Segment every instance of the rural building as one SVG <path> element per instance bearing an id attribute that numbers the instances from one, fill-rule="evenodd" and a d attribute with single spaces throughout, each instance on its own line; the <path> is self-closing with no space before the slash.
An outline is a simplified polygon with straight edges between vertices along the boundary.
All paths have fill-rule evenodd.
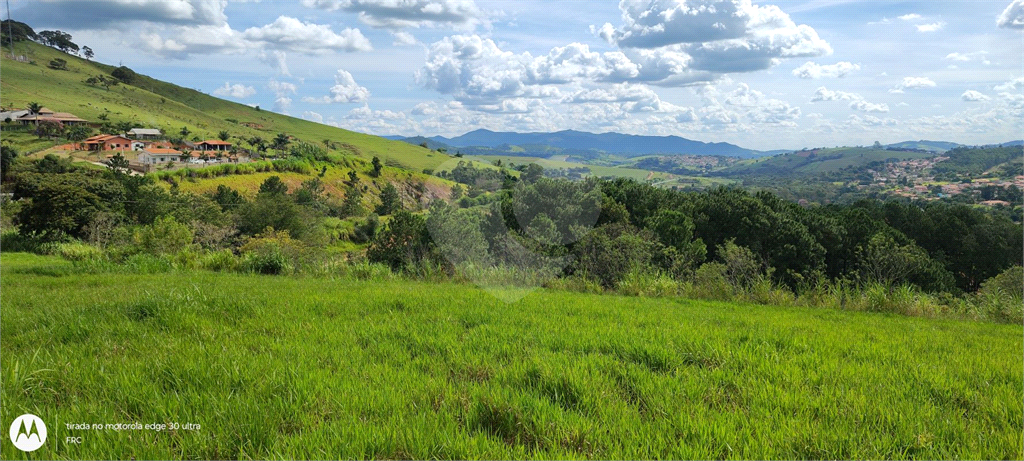
<path id="1" fill-rule="evenodd" d="M 8 111 L 0 112 L 0 122 L 9 123 L 15 121 L 21 117 L 29 114 L 29 110 L 17 110 L 15 111 Z"/>
<path id="2" fill-rule="evenodd" d="M 128 132 L 127 135 L 133 138 L 138 140 L 147 139 L 157 139 L 162 137 L 162 133 L 159 129 L 143 128 L 134 128 Z"/>
<path id="3" fill-rule="evenodd" d="M 231 150 L 232 143 L 224 141 L 218 140 L 207 140 L 197 144 L 196 148 L 203 151 L 227 151 Z"/>
<path id="4" fill-rule="evenodd" d="M 78 117 L 73 114 L 64 112 L 55 112 L 44 108 L 36 114 L 26 113 L 16 119 L 24 125 L 37 124 L 41 121 L 51 120 L 60 122 L 65 125 L 69 126 L 85 124 L 87 121 Z"/>
<path id="5" fill-rule="evenodd" d="M 150 144 L 150 143 L 145 142 L 136 140 L 131 142 L 131 147 L 133 151 L 140 151 L 144 150 L 146 146 Z"/>
<path id="6" fill-rule="evenodd" d="M 132 141 L 129 139 L 122 136 L 105 134 L 101 134 L 89 138 L 82 142 L 86 146 L 86 150 L 93 151 L 116 150 L 127 150 L 132 149 Z"/>
<path id="7" fill-rule="evenodd" d="M 154 148 L 150 147 L 145 149 L 139 154 L 138 159 L 139 163 L 151 165 L 172 162 L 177 162 L 181 160 L 182 153 L 174 149 L 160 148 Z"/>

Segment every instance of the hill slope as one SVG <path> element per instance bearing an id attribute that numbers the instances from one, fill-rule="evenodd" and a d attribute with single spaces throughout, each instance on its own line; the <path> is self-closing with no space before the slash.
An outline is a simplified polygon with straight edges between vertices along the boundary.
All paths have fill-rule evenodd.
<path id="1" fill-rule="evenodd" d="M 220 130 L 228 130 L 236 143 L 253 136 L 259 136 L 269 141 L 282 132 L 303 141 L 319 144 L 326 140 L 336 143 L 340 151 L 367 159 L 377 156 L 389 164 L 417 171 L 434 167 L 448 160 L 448 156 L 413 145 L 316 123 L 221 99 L 193 90 L 142 75 L 131 85 L 118 85 L 108 89 L 83 83 L 88 77 L 101 74 L 109 75 L 114 67 L 84 60 L 36 43 L 22 42 L 15 44 L 16 54 L 27 56 L 31 63 L 16 62 L 4 54 L 0 79 L 0 105 L 6 108 L 24 108 L 32 101 L 59 112 L 71 112 L 90 121 L 98 122 L 101 115 L 106 113 L 111 121 L 134 121 L 144 126 L 158 128 L 169 134 L 177 133 L 184 126 L 201 139 L 215 138 Z M 67 60 L 67 70 L 54 70 L 45 65 L 54 57 Z"/>

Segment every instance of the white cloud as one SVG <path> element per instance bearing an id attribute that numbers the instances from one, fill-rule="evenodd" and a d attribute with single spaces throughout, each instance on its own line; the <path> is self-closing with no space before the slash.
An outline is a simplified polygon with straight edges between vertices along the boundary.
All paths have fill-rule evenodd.
<path id="1" fill-rule="evenodd" d="M 287 55 L 284 51 L 276 50 L 271 52 L 261 51 L 257 57 L 260 61 L 270 66 L 278 71 L 281 75 L 290 76 L 290 74 L 286 59 Z"/>
<path id="2" fill-rule="evenodd" d="M 303 22 L 295 18 L 280 15 L 273 23 L 260 27 L 253 27 L 245 30 L 243 34 L 245 39 L 271 47 L 311 55 L 323 54 L 332 51 L 369 51 L 373 49 L 369 40 L 357 29 L 346 28 L 339 33 L 335 33 L 330 26 Z"/>
<path id="3" fill-rule="evenodd" d="M 937 87 L 936 83 L 927 77 L 905 77 L 902 81 L 893 88 L 888 91 L 891 93 L 902 93 L 907 89 L 915 89 L 931 87 Z"/>
<path id="4" fill-rule="evenodd" d="M 330 88 L 330 94 L 321 98 L 303 97 L 303 102 L 320 103 L 345 103 L 366 102 L 370 96 L 370 91 L 366 88 L 358 85 L 350 73 L 342 69 L 338 69 L 335 78 L 335 85 Z"/>
<path id="5" fill-rule="evenodd" d="M 909 13 L 911 14 L 907 14 L 899 16 L 898 15 L 898 19 L 906 21 L 910 21 L 922 19 L 922 16 L 918 14 L 914 13 Z"/>
<path id="6" fill-rule="evenodd" d="M 956 52 L 947 54 L 944 59 L 959 62 L 969 62 L 977 60 L 981 61 L 984 64 L 991 64 L 985 57 L 989 52 L 983 50 L 969 53 L 962 53 Z"/>
<path id="7" fill-rule="evenodd" d="M 811 57 L 832 54 L 832 48 L 809 26 L 795 24 L 785 12 L 773 5 L 757 6 L 746 0 L 733 0 L 709 4 L 694 4 L 668 0 L 642 0 L 620 2 L 623 24 L 619 29 L 606 22 L 602 27 L 591 26 L 591 32 L 622 48 L 655 49 L 666 47 L 679 54 L 693 58 L 689 65 L 693 70 L 715 73 L 748 72 L 770 68 L 786 58 Z"/>
<path id="8" fill-rule="evenodd" d="M 357 13 L 361 21 L 373 27 L 394 30 L 409 28 L 431 27 L 452 28 L 459 30 L 470 30 L 486 22 L 486 17 L 473 0 L 302 0 L 303 5 L 313 8 L 318 8 L 331 11 L 340 9 L 345 11 Z"/>
<path id="9" fill-rule="evenodd" d="M 994 89 L 998 91 L 1019 91 L 1024 90 L 1024 77 L 1020 77 L 1006 82 L 1003 84 L 995 86 Z"/>
<path id="10" fill-rule="evenodd" d="M 815 92 L 814 96 L 812 97 L 811 102 L 830 101 L 837 101 L 841 100 L 848 101 L 860 100 L 864 98 L 858 94 L 839 91 L 833 91 L 829 90 L 825 87 L 819 87 Z"/>
<path id="11" fill-rule="evenodd" d="M 977 91 L 973 90 L 967 90 L 961 95 L 961 99 L 965 101 L 971 102 L 986 101 L 991 99 L 990 97 L 983 94 Z"/>
<path id="12" fill-rule="evenodd" d="M 246 51 L 250 45 L 238 32 L 232 29 L 226 24 L 218 26 L 199 26 L 179 27 L 174 34 L 175 38 L 165 39 L 155 33 L 144 33 L 139 36 L 141 40 L 141 47 L 154 54 L 168 58 L 179 59 L 184 59 L 193 54 L 227 54 L 240 53 Z"/>
<path id="13" fill-rule="evenodd" d="M 997 18 L 997 26 L 1003 28 L 1024 29 L 1024 0 L 1013 0 Z"/>
<path id="14" fill-rule="evenodd" d="M 860 70 L 860 65 L 844 61 L 829 65 L 820 65 L 809 61 L 793 70 L 792 74 L 797 77 L 806 79 L 831 78 L 842 78 L 854 71 Z"/>
<path id="15" fill-rule="evenodd" d="M 873 103 L 865 101 L 863 97 L 859 94 L 840 91 L 833 91 L 829 90 L 825 87 L 818 87 L 810 102 L 835 101 L 850 101 L 849 106 L 852 109 L 866 112 L 881 113 L 885 113 L 889 112 L 889 105 L 882 103 Z"/>
<path id="16" fill-rule="evenodd" d="M 862 100 L 853 101 L 849 104 L 849 108 L 865 112 L 876 113 L 885 113 L 889 112 L 889 105 L 882 103 L 872 103 Z"/>
<path id="17" fill-rule="evenodd" d="M 226 97 L 231 97 L 237 99 L 242 99 L 256 95 L 256 89 L 251 86 L 247 86 L 240 84 L 236 84 L 232 85 L 227 82 L 225 82 L 224 86 L 213 91 L 214 95 Z"/>
<path id="18" fill-rule="evenodd" d="M 414 115 L 434 115 L 438 113 L 438 111 L 435 104 L 431 103 L 419 103 L 412 109 L 411 113 Z"/>
<path id="19" fill-rule="evenodd" d="M 916 25 L 916 29 L 920 32 L 934 32 L 939 30 L 943 28 L 945 24 L 944 22 L 937 22 L 933 23 Z"/>
<path id="20" fill-rule="evenodd" d="M 392 34 L 394 38 L 393 45 L 396 46 L 407 46 L 414 45 L 418 42 L 413 35 L 407 32 L 401 31 L 397 31 Z"/>
<path id="21" fill-rule="evenodd" d="M 275 93 L 275 98 L 274 111 L 286 114 L 291 105 L 292 100 L 288 95 L 296 93 L 298 88 L 295 84 L 287 82 L 280 82 L 272 78 L 268 83 L 268 87 Z"/>
<path id="22" fill-rule="evenodd" d="M 145 22 L 163 24 L 198 26 L 215 26 L 225 24 L 227 19 L 224 10 L 227 4 L 227 0 L 55 0 L 43 2 L 31 2 L 31 6 L 19 9 L 18 20 L 29 23 L 38 30 L 43 25 L 75 30 L 91 29 L 96 30 L 112 27 L 125 27 L 125 22 Z"/>
<path id="23" fill-rule="evenodd" d="M 304 111 L 302 118 L 317 123 L 323 123 L 324 119 L 322 115 L 316 112 L 312 111 Z"/>

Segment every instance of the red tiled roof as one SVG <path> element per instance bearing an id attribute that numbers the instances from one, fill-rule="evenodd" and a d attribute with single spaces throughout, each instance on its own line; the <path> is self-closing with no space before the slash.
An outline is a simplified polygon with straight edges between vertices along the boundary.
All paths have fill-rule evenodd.
<path id="1" fill-rule="evenodd" d="M 181 155 L 181 152 L 174 149 L 156 148 L 148 148 L 144 151 L 151 154 L 177 155 Z"/>
<path id="2" fill-rule="evenodd" d="M 199 144 L 220 145 L 232 145 L 232 143 L 219 140 L 206 140 Z"/>

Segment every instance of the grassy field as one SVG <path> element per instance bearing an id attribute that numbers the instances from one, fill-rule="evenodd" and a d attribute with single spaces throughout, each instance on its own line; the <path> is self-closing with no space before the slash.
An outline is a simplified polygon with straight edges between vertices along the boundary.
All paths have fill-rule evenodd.
<path id="1" fill-rule="evenodd" d="M 108 89 L 83 83 L 88 77 L 112 71 L 112 67 L 82 59 L 36 43 L 20 42 L 15 45 L 15 52 L 26 57 L 35 64 L 13 61 L 5 54 L 2 60 L 3 76 L 0 80 L 0 103 L 4 107 L 24 108 L 33 101 L 58 112 L 69 112 L 97 124 L 101 114 L 107 113 L 111 121 L 133 121 L 148 127 L 158 128 L 171 135 L 177 134 L 183 125 L 193 132 L 189 135 L 211 140 L 222 130 L 228 131 L 237 144 L 237 137 L 261 136 L 269 142 L 281 131 L 303 141 L 320 144 L 326 138 L 337 144 L 341 150 L 368 159 L 374 156 L 415 171 L 434 167 L 448 160 L 449 156 L 406 143 L 332 127 L 224 100 L 193 90 L 140 75 L 139 80 L 132 85 L 118 85 Z M 19 150 L 30 152 L 66 142 L 40 142 L 30 135 L 4 133 L 18 142 Z M 56 57 L 67 61 L 67 70 L 51 70 L 46 64 Z"/>
<path id="2" fill-rule="evenodd" d="M 812 174 L 837 171 L 850 166 L 861 166 L 876 161 L 883 161 L 890 159 L 907 160 L 911 159 L 930 158 L 938 154 L 931 153 L 910 152 L 858 147 L 823 148 L 815 151 L 798 152 L 759 159 L 744 160 L 728 168 L 724 172 L 732 174 L 778 173 L 782 172 Z"/>
<path id="3" fill-rule="evenodd" d="M 252 276 L 219 273 L 87 274 L 54 257 L 6 253 L 2 255 L 0 396 L 2 424 L 27 411 L 40 416 L 49 427 L 48 441 L 30 456 L 0 443 L 0 458 L 121 458 L 832 458 L 1020 458 L 1022 438 L 1022 326 L 841 311 L 539 291 L 514 304 L 501 303 L 473 286 L 402 280 Z M 177 430 L 68 430 L 66 423 L 133 423 L 179 423 Z M 81 445 L 64 443 L 69 436 L 82 437 Z"/>

